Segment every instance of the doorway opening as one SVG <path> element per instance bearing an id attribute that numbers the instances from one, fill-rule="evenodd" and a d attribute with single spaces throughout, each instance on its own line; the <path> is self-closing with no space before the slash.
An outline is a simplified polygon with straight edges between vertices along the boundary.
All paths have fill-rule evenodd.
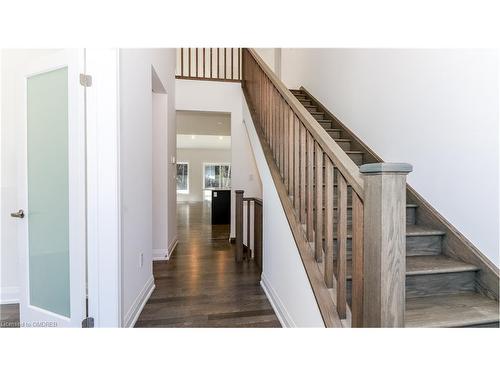
<path id="1" fill-rule="evenodd" d="M 230 232 L 231 168 L 231 114 L 220 112 L 186 111 L 177 111 L 176 115 L 177 123 L 177 159 L 176 172 L 178 223 L 179 236 L 188 223 L 195 211 L 200 219 L 199 225 L 212 232 L 215 237 L 228 241 Z"/>
<path id="2" fill-rule="evenodd" d="M 156 288 L 136 323 L 136 327 L 256 327 L 260 326 L 279 327 L 279 322 L 260 284 L 260 271 L 255 261 L 235 262 L 235 245 L 230 240 L 232 170 L 231 165 L 231 114 L 222 112 L 176 111 L 177 131 L 177 155 L 175 177 L 177 200 L 177 222 L 178 244 L 176 250 L 168 260 L 154 262 L 153 268 Z"/>

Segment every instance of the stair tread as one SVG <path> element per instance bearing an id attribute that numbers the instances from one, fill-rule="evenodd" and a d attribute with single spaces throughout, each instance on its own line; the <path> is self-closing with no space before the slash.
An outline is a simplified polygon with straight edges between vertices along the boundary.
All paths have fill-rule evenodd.
<path id="1" fill-rule="evenodd" d="M 406 256 L 406 276 L 420 275 L 437 274 L 449 273 L 464 272 L 477 271 L 479 268 L 473 265 L 441 255 L 433 255 L 429 256 Z M 347 279 L 352 279 L 352 263 L 351 259 L 347 259 Z"/>
<path id="2" fill-rule="evenodd" d="M 434 235 L 444 235 L 445 233 L 446 232 L 436 229 L 430 227 L 417 224 L 407 224 L 406 228 L 406 232 L 407 236 L 413 236 Z"/>
<path id="3" fill-rule="evenodd" d="M 460 260 L 455 259 L 442 255 L 431 255 L 427 256 L 412 256 L 406 258 L 406 275 L 433 274 L 444 273 L 459 272 L 476 271 L 480 268 L 474 265 L 466 263 Z"/>
<path id="4" fill-rule="evenodd" d="M 414 204 L 406 204 L 406 208 L 418 208 L 418 205 Z M 348 204 L 347 207 L 347 209 L 352 209 L 352 205 L 350 204 Z M 335 210 L 337 210 L 337 207 L 335 206 L 332 208 Z M 313 210 L 314 212 L 316 209 L 316 207 L 314 207 Z M 293 197 L 290 197 L 290 199 L 293 199 Z M 324 209 L 325 209 L 324 205 L 323 208 Z M 306 211 L 307 213 L 307 209 L 306 207 Z M 415 224 L 410 224 L 413 225 Z M 336 187 L 336 184 L 335 185 Z"/>
<path id="5" fill-rule="evenodd" d="M 406 300 L 405 323 L 405 327 L 458 327 L 482 324 L 499 322 L 499 308 L 498 301 L 493 300 L 473 292 L 465 293 L 409 298 Z"/>
<path id="6" fill-rule="evenodd" d="M 424 226 L 417 224 L 406 224 L 406 236 L 440 236 L 445 234 L 445 232 Z M 347 234 L 347 238 L 350 239 L 352 238 L 352 228 L 348 227 Z M 333 238 L 336 240 L 337 236 L 334 232 L 334 234 Z"/>

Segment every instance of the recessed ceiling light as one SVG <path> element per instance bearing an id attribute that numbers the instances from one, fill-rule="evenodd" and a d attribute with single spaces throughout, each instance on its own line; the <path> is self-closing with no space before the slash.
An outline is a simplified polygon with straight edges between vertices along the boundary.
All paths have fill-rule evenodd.
<path id="1" fill-rule="evenodd" d="M 195 139 L 195 135 L 191 135 L 191 139 Z"/>
<path id="2" fill-rule="evenodd" d="M 219 136 L 219 140 L 223 140 L 223 136 Z"/>

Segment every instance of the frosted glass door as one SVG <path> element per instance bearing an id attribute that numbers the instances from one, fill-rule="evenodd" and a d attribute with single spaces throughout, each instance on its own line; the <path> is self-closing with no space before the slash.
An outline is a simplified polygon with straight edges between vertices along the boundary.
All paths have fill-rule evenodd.
<path id="1" fill-rule="evenodd" d="M 68 67 L 35 75 L 27 78 L 27 145 L 28 229 L 29 305 L 69 318 L 71 309 L 70 298 L 69 227 L 68 112 Z"/>
<path id="2" fill-rule="evenodd" d="M 20 323 L 22 327 L 81 327 L 83 319 L 87 316 L 86 219 L 85 89 L 80 83 L 80 76 L 84 66 L 84 51 L 80 49 L 63 49 L 55 51 L 38 51 L 36 57 L 25 62 L 23 77 L 17 83 L 24 94 L 23 119 L 22 125 L 23 141 L 19 142 L 18 199 L 18 210 L 24 211 L 24 216 L 13 218 L 18 226 L 19 270 L 19 291 Z"/>

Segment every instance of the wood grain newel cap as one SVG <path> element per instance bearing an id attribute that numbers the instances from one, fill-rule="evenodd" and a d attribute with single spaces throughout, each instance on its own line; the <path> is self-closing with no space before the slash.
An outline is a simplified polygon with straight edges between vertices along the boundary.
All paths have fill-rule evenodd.
<path id="1" fill-rule="evenodd" d="M 377 173 L 389 173 L 406 174 L 410 173 L 413 169 L 412 165 L 407 163 L 371 163 L 365 164 L 360 166 L 360 173 L 366 174 Z"/>

